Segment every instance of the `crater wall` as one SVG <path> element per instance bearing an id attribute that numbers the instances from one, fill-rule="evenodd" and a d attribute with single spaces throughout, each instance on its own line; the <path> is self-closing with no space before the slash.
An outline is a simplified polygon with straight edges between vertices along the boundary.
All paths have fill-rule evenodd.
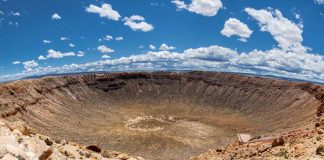
<path id="1" fill-rule="evenodd" d="M 105 148 L 129 153 L 133 155 L 151 159 L 187 159 L 210 148 L 215 148 L 236 141 L 236 133 L 249 133 L 253 135 L 270 134 L 308 127 L 312 126 L 317 114 L 321 114 L 324 102 L 324 87 L 307 83 L 301 83 L 223 73 L 201 72 L 180 73 L 158 72 L 156 73 L 121 73 L 101 74 L 55 77 L 45 77 L 40 79 L 26 80 L 0 85 L 0 117 L 10 120 L 22 120 L 38 132 L 60 139 L 65 139 L 87 145 L 95 144 Z"/>

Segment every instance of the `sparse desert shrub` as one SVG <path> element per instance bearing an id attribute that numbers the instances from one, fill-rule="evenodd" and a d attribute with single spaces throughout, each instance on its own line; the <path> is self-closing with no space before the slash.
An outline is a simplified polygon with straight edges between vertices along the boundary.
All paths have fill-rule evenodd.
<path id="1" fill-rule="evenodd" d="M 91 153 L 85 153 L 85 157 L 88 158 L 90 158 L 91 157 Z"/>
<path id="2" fill-rule="evenodd" d="M 23 140 L 20 136 L 17 141 L 19 144 L 22 143 Z"/>
<path id="3" fill-rule="evenodd" d="M 45 142 L 48 146 L 52 146 L 53 144 L 53 142 L 47 138 L 44 140 Z"/>

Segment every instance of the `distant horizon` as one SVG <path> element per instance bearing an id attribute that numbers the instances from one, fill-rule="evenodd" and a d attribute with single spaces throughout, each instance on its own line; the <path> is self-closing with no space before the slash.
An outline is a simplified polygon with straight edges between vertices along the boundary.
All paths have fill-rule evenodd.
<path id="1" fill-rule="evenodd" d="M 270 75 L 264 75 L 248 73 L 236 72 L 225 72 L 211 71 L 191 70 L 151 70 L 149 71 L 104 71 L 84 72 L 64 73 L 58 73 L 40 75 L 36 75 L 25 77 L 19 79 L 7 81 L 0 81 L 0 85 L 2 83 L 7 83 L 23 80 L 37 79 L 45 77 L 50 77 L 73 76 L 85 75 L 92 74 L 99 74 L 118 73 L 143 73 L 158 72 L 156 73 L 163 72 L 171 72 L 169 73 L 176 72 L 186 73 L 195 72 L 211 72 L 220 73 L 233 74 L 245 76 L 249 76 L 256 77 L 274 79 L 279 80 L 283 80 L 293 82 L 300 82 L 311 83 L 320 85 L 324 85 L 324 82 L 320 82 L 312 81 L 301 79 L 290 78 L 278 76 Z"/>
<path id="2" fill-rule="evenodd" d="M 324 0 L 296 1 L 283 1 L 279 0 L 253 1 L 238 0 L 234 2 L 221 0 L 170 0 L 166 1 L 152 0 L 125 1 L 113 0 L 94 1 L 90 0 L 72 1 L 63 1 L 33 0 L 29 1 L 9 0 L 0 0 L 0 82 L 16 80 L 26 77 L 42 75 L 106 71 L 107 72 L 160 71 L 205 71 L 272 76 L 318 83 L 324 83 Z"/>

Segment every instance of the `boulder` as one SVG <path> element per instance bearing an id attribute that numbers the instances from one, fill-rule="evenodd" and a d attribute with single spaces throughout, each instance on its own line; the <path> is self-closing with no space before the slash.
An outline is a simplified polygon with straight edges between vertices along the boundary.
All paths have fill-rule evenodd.
<path id="1" fill-rule="evenodd" d="M 21 145 L 26 147 L 26 151 L 34 153 L 35 154 L 33 155 L 37 157 L 31 157 L 29 158 L 34 159 L 38 157 L 44 153 L 42 152 L 44 152 L 49 148 L 45 143 L 45 142 L 41 140 L 36 137 L 32 137 L 34 138 L 30 138 L 24 141 Z"/>
<path id="2" fill-rule="evenodd" d="M 87 146 L 86 149 L 99 153 L 101 152 L 101 148 L 98 148 L 100 147 L 93 145 L 89 145 L 91 146 Z"/>
<path id="3" fill-rule="evenodd" d="M 51 149 L 46 150 L 45 153 L 44 151 L 42 155 L 40 155 L 38 159 L 41 160 L 46 160 L 53 154 L 53 150 Z"/>
<path id="4" fill-rule="evenodd" d="M 12 135 L 7 135 L 9 136 L 0 136 L 0 145 L 3 144 L 3 145 L 8 144 L 16 146 L 18 146 L 18 142 L 16 141 L 16 137 Z"/>
<path id="5" fill-rule="evenodd" d="M 106 158 L 114 158 L 118 156 L 118 155 L 122 153 L 119 152 L 111 151 L 104 150 L 102 153 L 102 156 Z"/>
<path id="6" fill-rule="evenodd" d="M 32 134 L 33 134 L 33 133 L 29 127 L 24 123 L 20 121 L 16 121 L 14 122 L 8 122 L 8 124 L 7 124 L 10 129 L 10 130 L 14 131 L 13 130 L 17 129 L 24 135 L 28 136 Z"/>
<path id="7" fill-rule="evenodd" d="M 7 151 L 13 155 L 17 157 L 19 157 L 25 159 L 29 159 L 25 152 L 24 152 L 19 148 L 16 146 L 12 146 L 14 145 L 7 144 L 6 147 Z"/>
<path id="8" fill-rule="evenodd" d="M 258 153 L 262 153 L 266 151 L 270 148 L 271 148 L 271 145 L 269 144 L 264 144 L 262 145 L 261 145 L 257 148 L 258 152 Z"/>
<path id="9" fill-rule="evenodd" d="M 280 137 L 276 139 L 272 142 L 272 147 L 275 147 L 284 145 L 285 143 L 284 139 L 281 137 Z"/>
<path id="10" fill-rule="evenodd" d="M 316 150 L 316 154 L 319 155 L 324 156 L 324 145 L 323 144 L 319 146 Z"/>
<path id="11" fill-rule="evenodd" d="M 13 156 L 10 154 L 6 154 L 5 156 L 0 159 L 3 160 L 18 160 L 18 158 L 14 156 Z"/>

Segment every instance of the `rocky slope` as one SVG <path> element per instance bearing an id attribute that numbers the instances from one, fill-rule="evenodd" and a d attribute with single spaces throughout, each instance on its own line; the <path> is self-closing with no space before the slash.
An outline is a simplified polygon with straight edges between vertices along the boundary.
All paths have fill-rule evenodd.
<path id="1" fill-rule="evenodd" d="M 290 159 L 298 159 L 302 160 L 306 159 L 313 160 L 320 160 L 324 159 L 324 136 L 323 132 L 324 124 L 324 118 L 322 117 L 318 126 L 313 129 L 302 130 L 298 130 L 291 132 L 265 136 L 261 139 L 256 141 L 255 140 L 244 144 L 237 143 L 233 143 L 221 148 L 211 149 L 207 152 L 200 155 L 196 157 L 191 158 L 191 160 L 216 160 L 239 159 L 267 159 L 271 160 Z"/>
<path id="2" fill-rule="evenodd" d="M 311 130 L 323 111 L 323 87 L 308 83 L 301 83 L 231 74 L 206 72 L 176 73 L 159 72 L 157 73 L 122 73 L 49 77 L 32 80 L 26 80 L 0 85 L 0 116 L 8 121 L 23 121 L 36 132 L 49 136 L 56 140 L 64 139 L 79 143 L 84 146 L 95 145 L 101 148 L 116 150 L 149 159 L 188 159 L 211 148 L 221 147 L 236 142 L 236 133 L 248 133 L 255 137 L 262 135 L 271 135 L 277 133 L 285 133 L 296 130 Z"/>
<path id="3" fill-rule="evenodd" d="M 298 159 L 302 160 L 306 159 L 313 160 L 320 160 L 324 159 L 324 87 L 308 84 L 306 85 L 300 85 L 302 89 L 313 95 L 317 99 L 321 102 L 317 109 L 316 115 L 317 117 L 312 127 L 304 129 L 295 130 L 290 132 L 285 132 L 274 134 L 262 135 L 257 138 L 253 139 L 246 143 L 242 143 L 238 142 L 230 144 L 224 147 L 212 149 L 198 156 L 191 158 L 191 160 L 204 160 L 208 159 L 212 160 L 241 159 L 283 159 Z"/>
<path id="4" fill-rule="evenodd" d="M 137 157 L 132 157 L 127 155 L 127 154 L 105 150 L 103 151 L 95 146 L 84 147 L 78 144 L 69 142 L 64 140 L 56 141 L 53 140 L 49 137 L 42 135 L 33 133 L 31 129 L 25 124 L 21 122 L 8 122 L 0 118 L 0 159 L 3 160 L 36 160 L 34 159 L 45 160 L 47 159 L 52 160 L 83 159 L 100 160 L 143 160 L 143 158 Z"/>

